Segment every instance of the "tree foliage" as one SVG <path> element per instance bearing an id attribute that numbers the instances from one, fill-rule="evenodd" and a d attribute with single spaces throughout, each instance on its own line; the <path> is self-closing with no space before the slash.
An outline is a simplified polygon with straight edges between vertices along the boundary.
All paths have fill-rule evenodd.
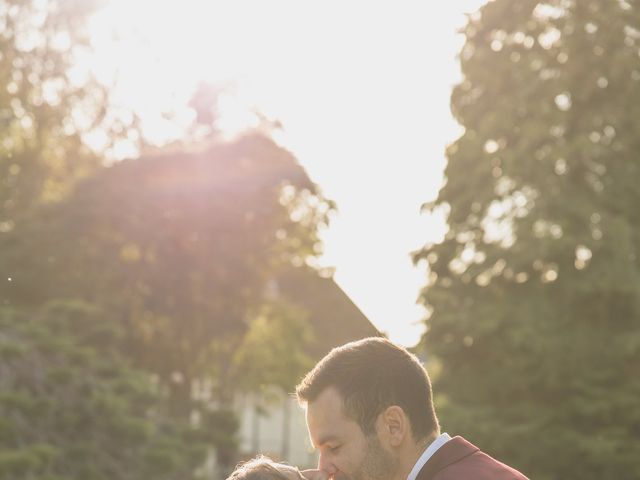
<path id="1" fill-rule="evenodd" d="M 0 312 L 0 478 L 9 480 L 100 479 L 193 478 L 206 452 L 201 434 L 189 426 L 157 415 L 161 396 L 146 373 L 132 368 L 121 353 L 122 332 L 95 307 L 81 302 L 64 302 L 58 301 L 36 311 L 27 312 L 3 308 Z"/>
<path id="2" fill-rule="evenodd" d="M 0 234 L 12 230 L 22 214 L 41 204 L 63 199 L 77 179 L 85 176 L 100 164 L 101 158 L 86 146 L 87 135 L 99 132 L 108 142 L 117 138 L 124 127 L 108 118 L 108 89 L 102 85 L 77 60 L 89 52 L 89 43 L 86 27 L 86 20 L 96 7 L 96 1 L 76 2 L 2 0 L 0 7 Z"/>
<path id="3" fill-rule="evenodd" d="M 16 306 L 41 304 L 53 298 L 75 297 L 98 304 L 129 331 L 130 351 L 140 366 L 156 373 L 171 388 L 177 409 L 187 415 L 192 380 L 206 376 L 217 379 L 213 386 L 219 399 L 232 394 L 232 357 L 239 346 L 254 312 L 260 311 L 268 281 L 275 277 L 280 269 L 318 253 L 317 227 L 324 222 L 331 203 L 323 200 L 293 156 L 262 135 L 250 135 L 230 144 L 218 144 L 201 153 L 162 155 L 122 162 L 87 179 L 64 201 L 39 210 L 20 231 L 11 232 L 1 239 L 0 269 L 12 280 L 4 290 L 3 302 Z"/>
<path id="4" fill-rule="evenodd" d="M 493 0 L 471 17 L 464 31 L 467 39 L 460 56 L 464 79 L 452 92 L 452 111 L 466 132 L 447 149 L 446 182 L 431 208 L 446 212 L 449 229 L 443 242 L 423 247 L 414 260 L 427 260 L 431 274 L 421 297 L 431 312 L 423 346 L 443 364 L 436 388 L 442 395 L 441 418 L 445 427 L 470 437 L 492 453 L 537 479 L 567 478 L 638 478 L 640 451 L 640 384 L 635 380 L 640 370 L 640 217 L 637 207 L 640 203 L 640 128 L 637 122 L 640 105 L 640 14 L 630 1 Z"/>
<path id="5" fill-rule="evenodd" d="M 215 124 L 174 144 L 146 156 L 105 167 L 103 153 L 121 138 L 135 138 L 136 115 L 119 115 L 109 101 L 109 89 L 98 82 L 78 59 L 90 51 L 86 22 L 97 2 L 0 0 L 0 304 L 2 308 L 0 341 L 9 363 L 1 363 L 0 409 L 9 416 L 0 422 L 0 478 L 188 478 L 203 442 L 216 448 L 221 463 L 232 461 L 237 442 L 238 419 L 228 408 L 241 376 L 282 385 L 292 383 L 307 358 L 300 352 L 308 329 L 291 305 L 265 298 L 265 288 L 281 269 L 302 265 L 319 251 L 318 230 L 333 205 L 325 200 L 292 155 L 265 136 L 254 132 L 230 143 L 216 143 Z M 197 123 L 210 124 L 216 119 L 208 104 L 214 98 L 201 92 L 194 97 Z M 271 367 L 267 375 L 257 376 L 244 355 L 257 355 Z M 71 315 L 46 306 L 70 297 L 82 312 Z M 62 375 L 58 386 L 56 375 L 44 378 L 42 369 L 49 365 Z M 195 418 L 201 427 L 195 433 L 179 426 Z M 83 446 L 79 438 L 86 422 L 90 442 Z M 117 355 L 110 338 L 119 331 Z M 184 145 L 195 138 L 209 146 Z M 103 448 L 104 454 L 91 462 L 91 455 Z M 154 391 L 149 390 L 149 378 L 155 379 Z M 29 418 L 30 408 L 43 410 Z M 296 342 L 290 350 L 284 342 Z"/>
<path id="6" fill-rule="evenodd" d="M 314 365 L 307 352 L 307 348 L 313 337 L 313 333 L 307 321 L 308 313 L 301 307 L 297 306 L 284 297 L 268 299 L 254 315 L 242 342 L 236 351 L 234 359 L 238 373 L 237 378 L 248 391 L 257 391 L 264 387 L 278 387 L 282 393 L 294 392 L 297 381 Z"/>

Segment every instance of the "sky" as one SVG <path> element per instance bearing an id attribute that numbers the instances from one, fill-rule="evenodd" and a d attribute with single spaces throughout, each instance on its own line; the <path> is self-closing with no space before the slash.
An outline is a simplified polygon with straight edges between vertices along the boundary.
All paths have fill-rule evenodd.
<path id="1" fill-rule="evenodd" d="M 134 108 L 143 119 L 147 136 L 159 140 L 180 136 L 179 125 L 188 123 L 193 113 L 184 108 L 198 82 L 209 82 L 221 87 L 219 127 L 230 136 L 257 122 L 253 109 L 282 124 L 275 140 L 294 153 L 323 194 L 337 203 L 338 211 L 323 234 L 324 252 L 320 264 L 335 268 L 334 279 L 377 328 L 402 345 L 413 346 L 424 330 L 425 309 L 415 302 L 425 282 L 425 267 L 414 267 L 409 254 L 426 243 L 441 240 L 445 230 L 443 219 L 420 213 L 421 204 L 434 199 L 443 181 L 444 147 L 463 132 L 449 113 L 450 88 L 461 79 L 456 55 L 464 39 L 455 31 L 465 23 L 464 13 L 474 12 L 484 0 L 348 2 L 343 1 L 265 0 L 111 0 L 93 20 L 91 30 L 97 53 L 93 70 L 102 80 L 117 84 L 117 102 Z M 127 156 L 126 148 L 118 155 Z"/>

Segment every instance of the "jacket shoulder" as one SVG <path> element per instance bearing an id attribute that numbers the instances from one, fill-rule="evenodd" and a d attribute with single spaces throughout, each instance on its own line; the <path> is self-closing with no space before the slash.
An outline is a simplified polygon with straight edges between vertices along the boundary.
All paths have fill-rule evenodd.
<path id="1" fill-rule="evenodd" d="M 440 448 L 426 464 L 418 475 L 417 480 L 457 480 L 469 478 L 476 480 L 529 480 L 522 473 L 484 453 L 461 437 L 455 437 Z"/>

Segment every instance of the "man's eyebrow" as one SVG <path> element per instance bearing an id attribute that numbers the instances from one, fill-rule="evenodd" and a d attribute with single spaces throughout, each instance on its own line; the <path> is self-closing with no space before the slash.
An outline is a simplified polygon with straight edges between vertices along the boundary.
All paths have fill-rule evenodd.
<path id="1" fill-rule="evenodd" d="M 320 438 L 317 445 L 318 447 L 330 442 L 338 440 L 339 438 L 338 436 L 334 434 L 330 434 Z"/>

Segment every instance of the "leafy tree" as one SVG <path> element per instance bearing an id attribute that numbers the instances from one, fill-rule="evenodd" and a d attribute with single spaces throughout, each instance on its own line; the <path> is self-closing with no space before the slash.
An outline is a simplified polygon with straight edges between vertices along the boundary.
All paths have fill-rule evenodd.
<path id="1" fill-rule="evenodd" d="M 11 309 L 2 326 L 31 343 L 31 330 L 23 332 L 19 323 L 35 309 L 61 298 L 79 298 L 105 313 L 86 316 L 91 328 L 114 328 L 125 333 L 121 353 L 158 380 L 159 402 L 153 406 L 158 418 L 190 418 L 195 412 L 202 426 L 198 439 L 218 448 L 219 457 L 230 459 L 236 444 L 237 420 L 226 405 L 233 396 L 239 364 L 234 364 L 235 351 L 253 338 L 252 316 L 269 308 L 263 306 L 265 285 L 284 266 L 303 264 L 308 257 L 318 254 L 317 230 L 333 205 L 322 197 L 292 156 L 263 135 L 253 134 L 228 144 L 216 144 L 198 152 L 184 153 L 184 141 L 168 146 L 158 153 L 105 168 L 101 155 L 87 147 L 101 137 L 103 151 L 122 137 L 131 137 L 137 121 L 118 118 L 109 105 L 109 90 L 94 79 L 77 60 L 90 49 L 85 24 L 97 2 L 73 2 L 0 0 L 0 273 L 0 305 Z M 24 467 L 22 453 L 28 458 L 26 470 L 6 470 L 7 475 L 57 475 L 58 450 L 35 441 L 35 454 L 8 451 L 6 459 Z M 208 107 L 216 95 L 201 89 L 194 98 L 198 126 L 187 139 L 215 140 L 215 112 Z M 284 323 L 297 327 L 286 334 L 288 339 L 304 334 L 305 328 L 289 317 L 276 319 L 271 315 L 267 328 L 282 331 Z M 36 324 L 51 322 L 51 342 L 70 342 L 64 329 L 57 339 L 56 319 L 47 313 Z M 284 382 L 293 365 L 275 364 L 283 371 L 272 371 L 268 381 Z M 169 474 L 183 467 L 162 464 L 174 457 L 158 455 L 159 472 Z M 67 409 L 62 397 L 55 397 L 49 409 Z M 12 433 L 7 441 L 32 442 Z M 30 461 L 41 456 L 44 460 L 35 466 Z M 182 450 L 176 449 L 177 461 L 184 457 Z M 75 463 L 64 472 L 75 471 Z"/>
<path id="2" fill-rule="evenodd" d="M 290 446 L 291 400 L 289 394 L 295 390 L 295 384 L 314 364 L 308 352 L 314 334 L 308 320 L 308 311 L 297 305 L 287 298 L 280 295 L 272 295 L 252 317 L 247 332 L 234 354 L 234 368 L 237 385 L 241 391 L 257 394 L 254 398 L 254 415 L 262 415 L 268 412 L 267 406 L 273 407 L 278 401 L 282 406 L 282 441 L 280 453 L 283 458 L 287 458 Z M 312 270 L 308 270 L 307 275 L 317 274 Z"/>
<path id="3" fill-rule="evenodd" d="M 62 199 L 78 178 L 84 177 L 100 164 L 101 158 L 87 147 L 88 136 L 100 132 L 107 145 L 126 133 L 131 125 L 126 125 L 109 115 L 108 89 L 96 81 L 77 61 L 81 55 L 86 55 L 90 50 L 85 21 L 97 5 L 95 1 L 73 2 L 2 0 L 0 6 L 0 235 L 15 228 L 22 214 L 41 204 Z"/>
<path id="4" fill-rule="evenodd" d="M 188 154 L 168 154 L 122 162 L 84 181 L 66 201 L 45 208 L 33 215 L 25 228 L 0 238 L 0 271 L 13 279 L 4 290 L 3 301 L 16 307 L 41 304 L 51 299 L 75 296 L 100 305 L 129 332 L 129 350 L 139 365 L 160 376 L 162 383 L 169 386 L 174 414 L 188 416 L 192 406 L 190 402 L 194 379 L 213 378 L 213 396 L 227 403 L 234 390 L 232 358 L 242 339 L 254 312 L 260 311 L 267 283 L 283 268 L 318 253 L 317 227 L 324 222 L 331 204 L 321 197 L 293 156 L 262 135 L 250 135 L 230 144 L 217 144 L 206 151 Z"/>
<path id="5" fill-rule="evenodd" d="M 0 312 L 0 478 L 10 480 L 99 479 L 195 478 L 196 469 L 203 461 L 205 452 L 202 434 L 188 426 L 157 416 L 157 410 L 161 400 L 160 394 L 150 381 L 148 374 L 132 369 L 121 353 L 122 332 L 95 307 L 81 302 L 55 302 L 38 311 L 27 312 L 3 308 Z"/>
<path id="6" fill-rule="evenodd" d="M 240 346 L 236 351 L 234 359 L 238 369 L 238 378 L 247 390 L 254 390 L 277 386 L 281 392 L 288 393 L 294 391 L 297 381 L 314 365 L 306 350 L 313 336 L 310 326 L 306 321 L 307 313 L 303 308 L 292 303 L 283 298 L 273 298 L 261 305 L 258 313 L 252 316 L 252 320 Z"/>
<path id="7" fill-rule="evenodd" d="M 472 16 L 464 30 L 467 39 L 460 56 L 464 78 L 452 94 L 452 111 L 466 132 L 447 149 L 446 182 L 433 205 L 427 207 L 446 213 L 449 230 L 442 242 L 424 247 L 414 258 L 427 261 L 431 272 L 421 298 L 431 312 L 423 346 L 443 367 L 435 388 L 440 394 L 441 421 L 448 430 L 459 432 L 536 479 L 574 478 L 604 479 L 640 477 L 640 382 L 640 262 L 640 189 L 640 126 L 640 14 L 630 1 L 493 0 Z"/>

